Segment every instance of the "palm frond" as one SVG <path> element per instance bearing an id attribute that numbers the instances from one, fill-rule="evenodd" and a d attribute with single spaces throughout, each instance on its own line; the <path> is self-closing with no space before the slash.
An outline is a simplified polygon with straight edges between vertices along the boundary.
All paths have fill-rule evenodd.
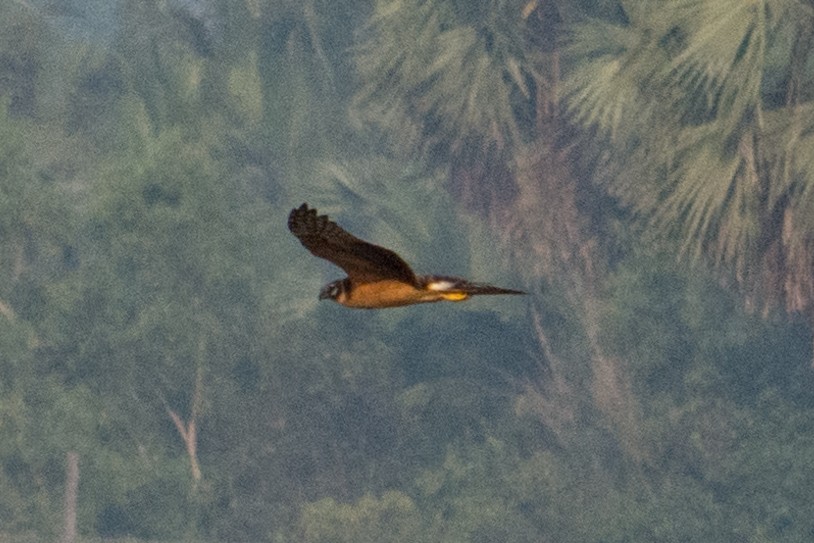
<path id="1" fill-rule="evenodd" d="M 806 104 L 793 108 L 785 108 L 765 114 L 764 146 L 770 154 L 771 176 L 772 180 L 767 197 L 767 215 L 765 229 L 773 233 L 767 253 L 770 258 L 767 262 L 765 272 L 782 278 L 773 284 L 774 288 L 764 293 L 765 305 L 784 305 L 788 311 L 803 311 L 811 307 L 814 302 L 814 245 L 811 234 L 814 230 L 814 105 Z"/>
<path id="2" fill-rule="evenodd" d="M 702 91 L 706 95 L 708 103 L 714 105 L 717 116 L 738 122 L 744 113 L 752 110 L 761 103 L 760 87 L 763 76 L 769 26 L 765 0 L 686 0 L 673 6 L 673 16 L 678 24 L 687 30 L 686 48 L 669 64 L 675 80 L 686 88 Z"/>
<path id="3" fill-rule="evenodd" d="M 774 209 L 782 200 L 792 196 L 801 196 L 808 194 L 814 197 L 814 104 L 805 104 L 794 108 L 786 108 L 765 112 L 763 116 L 763 129 L 761 136 L 764 149 L 766 153 L 772 181 L 768 188 L 767 201 L 768 210 Z M 814 206 L 814 198 L 809 200 Z"/>
<path id="4" fill-rule="evenodd" d="M 658 42 L 651 27 L 634 23 L 623 25 L 597 21 L 574 26 L 565 50 L 567 55 L 580 60 L 565 78 L 564 87 L 568 109 L 582 124 L 596 126 L 611 136 L 612 140 L 619 142 L 618 134 L 621 129 L 628 131 L 644 125 L 657 113 L 664 119 L 665 110 L 655 111 L 660 101 L 653 99 L 663 92 L 663 86 L 654 76 L 667 60 L 667 52 Z"/>
<path id="5" fill-rule="evenodd" d="M 532 100 L 527 79 L 536 73 L 537 53 L 525 44 L 521 2 L 513 0 L 498 2 L 500 9 L 491 2 L 477 2 L 473 4 L 451 3 L 435 0 L 381 0 L 375 3 L 375 11 L 356 51 L 356 62 L 363 84 L 356 98 L 357 109 L 367 112 L 366 120 L 384 125 L 397 135 L 406 126 L 407 142 L 430 148 L 440 145 L 455 149 L 467 141 L 478 141 L 503 147 L 509 139 L 518 138 L 519 130 L 513 102 L 519 97 Z"/>
<path id="6" fill-rule="evenodd" d="M 667 232 L 678 230 L 682 252 L 696 260 L 707 254 L 719 266 L 730 266 L 741 276 L 754 251 L 760 233 L 759 222 L 760 192 L 758 188 L 758 173 L 754 161 L 755 154 L 751 146 L 753 132 L 745 131 L 735 143 L 722 136 L 721 127 L 712 122 L 704 126 L 685 128 L 678 139 L 680 143 L 677 151 L 679 167 L 673 172 L 669 191 L 658 206 L 654 214 L 653 225 Z"/>

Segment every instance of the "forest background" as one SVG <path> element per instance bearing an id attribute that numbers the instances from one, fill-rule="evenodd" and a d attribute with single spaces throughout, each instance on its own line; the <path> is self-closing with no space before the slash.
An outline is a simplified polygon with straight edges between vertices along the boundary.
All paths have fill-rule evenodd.
<path id="1" fill-rule="evenodd" d="M 377 542 L 728 542 L 805 541 L 814 537 L 814 375 L 812 367 L 814 272 L 814 3 L 810 0 L 118 0 L 5 0 L 0 12 L 0 541 L 48 541 L 71 536 L 73 513 L 81 540 Z M 320 287 L 342 272 L 311 256 L 286 229 L 287 212 L 305 200 L 364 238 L 395 249 L 420 272 L 455 274 L 529 291 L 529 295 L 376 311 L 353 311 L 315 299 Z"/>

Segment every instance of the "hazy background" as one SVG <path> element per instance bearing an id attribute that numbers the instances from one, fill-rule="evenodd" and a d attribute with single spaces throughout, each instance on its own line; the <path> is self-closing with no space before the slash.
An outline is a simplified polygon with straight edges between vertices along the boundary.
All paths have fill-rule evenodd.
<path id="1" fill-rule="evenodd" d="M 814 4 L 809 0 L 554 1 L 550 0 L 175 0 L 63 1 L 5 0 L 0 15 L 0 541 L 55 541 L 63 534 L 68 457 L 80 459 L 75 515 L 80 541 L 321 542 L 797 542 L 814 538 L 814 385 L 811 320 L 814 297 Z M 286 229 L 287 213 L 306 201 L 352 232 L 398 251 L 420 273 L 446 273 L 529 291 L 526 297 L 496 297 L 379 311 L 350 310 L 316 298 L 321 286 L 343 272 L 309 254 Z"/>

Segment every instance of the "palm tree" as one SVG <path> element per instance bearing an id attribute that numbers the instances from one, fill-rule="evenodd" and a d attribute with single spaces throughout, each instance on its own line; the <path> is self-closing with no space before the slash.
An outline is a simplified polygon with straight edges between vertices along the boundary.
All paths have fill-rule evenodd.
<path id="1" fill-rule="evenodd" d="M 579 357 L 586 360 L 595 404 L 624 435 L 630 451 L 635 452 L 635 404 L 624 364 L 603 351 L 599 338 L 598 291 L 605 256 L 589 218 L 578 204 L 583 186 L 567 141 L 568 126 L 558 107 L 560 56 L 558 41 L 565 20 L 573 16 L 561 2 L 540 0 L 443 1 L 439 0 L 378 0 L 355 57 L 362 82 L 356 103 L 360 118 L 374 123 L 393 135 L 399 147 L 449 169 L 448 184 L 461 205 L 477 211 L 502 236 L 530 285 L 540 285 L 541 279 L 556 284 L 575 313 L 589 344 L 587 352 L 569 352 L 568 358 Z M 541 306 L 533 309 L 533 318 L 550 376 L 524 386 L 524 405 L 564 438 L 585 395 L 572 393 L 582 379 L 558 361 L 565 356 L 548 340 L 546 313 Z"/>
<path id="2" fill-rule="evenodd" d="M 747 304 L 767 313 L 777 307 L 814 318 L 814 247 L 812 234 L 814 205 L 814 109 L 810 88 L 814 74 L 810 63 L 814 34 L 814 3 L 807 1 L 688 0 L 669 4 L 629 3 L 626 21 L 619 23 L 589 23 L 576 27 L 569 52 L 588 61 L 577 62 L 568 80 L 569 104 L 576 117 L 603 132 L 616 150 L 604 163 L 609 190 L 634 211 L 657 238 L 674 237 L 686 258 L 710 262 L 723 278 L 740 286 Z"/>

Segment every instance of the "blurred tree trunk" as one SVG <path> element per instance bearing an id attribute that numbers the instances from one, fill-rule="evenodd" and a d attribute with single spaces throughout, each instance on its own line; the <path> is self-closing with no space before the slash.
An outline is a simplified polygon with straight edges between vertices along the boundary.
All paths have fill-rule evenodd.
<path id="1" fill-rule="evenodd" d="M 184 443 L 186 452 L 190 463 L 190 469 L 193 490 L 197 489 L 202 476 L 201 470 L 197 455 L 197 446 L 198 438 L 197 427 L 198 419 L 202 409 L 203 401 L 203 366 L 206 354 L 206 337 L 201 331 L 198 342 L 198 356 L 193 393 L 188 418 L 185 422 L 178 411 L 172 408 L 162 396 L 166 411 L 176 428 Z"/>
<path id="2" fill-rule="evenodd" d="M 607 261 L 607 256 L 598 235 L 592 231 L 589 218 L 579 207 L 580 194 L 579 181 L 573 173 L 568 151 L 559 149 L 556 145 L 543 138 L 517 158 L 516 180 L 520 190 L 513 208 L 518 224 L 514 225 L 524 241 L 517 245 L 517 259 L 558 288 L 574 310 L 585 338 L 585 344 L 591 376 L 589 387 L 594 406 L 605 416 L 605 420 L 617 433 L 623 446 L 634 459 L 642 460 L 645 456 L 640 443 L 638 409 L 626 361 L 607 352 L 601 340 L 600 289 Z M 549 390 L 544 384 L 539 390 L 540 394 L 550 396 L 544 404 L 556 412 L 574 413 L 582 394 L 562 394 L 562 384 L 569 382 L 568 365 L 549 360 L 549 369 L 553 374 L 549 382 L 558 384 L 559 390 Z M 545 334 L 546 324 L 538 309 L 535 314 L 538 338 L 544 352 L 553 350 Z M 560 417 L 549 413 L 543 419 Z"/>
<path id="3" fill-rule="evenodd" d="M 60 543 L 75 543 L 77 532 L 77 510 L 79 479 L 79 456 L 77 452 L 73 451 L 69 451 L 66 455 L 66 474 L 63 513 L 63 531 L 60 539 Z"/>
<path id="4" fill-rule="evenodd" d="M 167 412 L 183 441 L 190 464 L 190 470 L 193 483 L 193 488 L 196 488 L 202 476 L 197 454 L 197 421 L 202 401 L 203 387 L 203 374 L 202 369 L 199 365 L 196 371 L 195 385 L 189 419 L 185 422 L 179 414 L 168 405 L 166 407 Z"/>

